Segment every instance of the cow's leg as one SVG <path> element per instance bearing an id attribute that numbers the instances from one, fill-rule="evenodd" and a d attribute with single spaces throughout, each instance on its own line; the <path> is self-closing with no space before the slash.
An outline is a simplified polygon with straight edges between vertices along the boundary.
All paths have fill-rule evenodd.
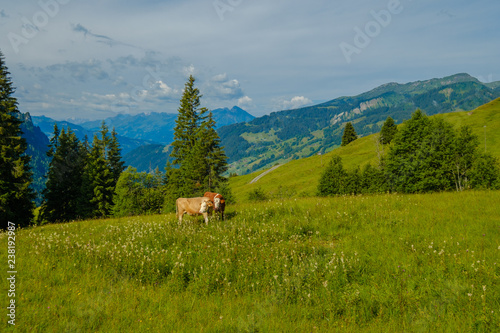
<path id="1" fill-rule="evenodd" d="M 206 212 L 202 214 L 204 218 L 206 225 L 208 225 L 208 213 Z"/>
<path id="2" fill-rule="evenodd" d="M 179 225 L 182 223 L 183 213 L 179 212 L 177 215 L 179 223 Z"/>

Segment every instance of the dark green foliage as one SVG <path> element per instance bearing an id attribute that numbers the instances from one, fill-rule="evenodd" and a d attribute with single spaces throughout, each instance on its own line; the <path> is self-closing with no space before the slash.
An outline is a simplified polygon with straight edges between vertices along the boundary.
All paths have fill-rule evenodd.
<path id="1" fill-rule="evenodd" d="M 196 136 L 203 116 L 208 111 L 205 107 L 200 108 L 200 98 L 202 97 L 198 89 L 194 87 L 195 80 L 193 76 L 190 76 L 185 86 L 184 92 L 180 102 L 180 106 L 178 110 L 178 116 L 176 120 L 176 125 L 174 129 L 174 140 L 172 144 L 172 151 L 170 155 L 173 159 L 173 165 L 182 165 L 186 158 L 192 151 L 196 142 Z"/>
<path id="2" fill-rule="evenodd" d="M 457 191 L 460 191 L 471 187 L 471 183 L 470 183 L 476 158 L 477 158 L 477 148 L 479 144 L 479 140 L 472 132 L 471 128 L 467 126 L 464 126 L 460 128 L 454 144 L 454 151 L 452 167 L 452 172 L 454 177 L 455 187 Z"/>
<path id="3" fill-rule="evenodd" d="M 363 169 L 361 180 L 361 193 L 383 193 L 389 190 L 387 186 L 386 179 L 384 171 L 371 165 L 372 164 L 367 164 Z"/>
<path id="4" fill-rule="evenodd" d="M 322 196 L 326 196 L 350 194 L 371 193 L 381 193 L 386 191 L 386 183 L 384 173 L 381 169 L 376 168 L 369 164 L 364 167 L 362 171 L 358 167 L 351 171 L 347 171 L 343 168 L 342 159 L 338 156 L 334 156 L 327 167 L 320 180 L 318 187 L 318 195 Z"/>
<path id="5" fill-rule="evenodd" d="M 159 214 L 162 209 L 164 198 L 163 175 L 157 170 L 153 173 L 148 173 L 144 172 L 138 173 L 136 169 L 129 166 L 121 175 L 116 186 L 115 194 L 114 198 L 113 215 L 118 216 L 125 216 L 147 214 Z"/>
<path id="6" fill-rule="evenodd" d="M 208 109 L 200 107 L 200 100 L 201 96 L 198 89 L 194 87 L 195 80 L 191 75 L 185 86 L 184 93 L 181 100 L 174 135 L 175 140 L 172 144 L 172 151 L 170 155 L 172 162 L 167 162 L 166 173 L 166 181 L 169 191 L 168 201 L 173 202 L 178 197 L 186 197 L 201 196 L 207 191 L 211 191 L 227 181 L 220 175 L 227 170 L 227 158 L 220 144 L 220 139 L 215 129 L 215 122 L 210 112 L 207 116 Z"/>
<path id="7" fill-rule="evenodd" d="M 470 183 L 472 188 L 483 189 L 500 189 L 500 170 L 498 160 L 494 157 L 488 154 L 478 152 L 474 161 L 472 165 L 472 169 L 470 175 Z"/>
<path id="8" fill-rule="evenodd" d="M 65 130 L 64 127 L 60 132 L 56 124 L 54 130 L 54 136 L 50 142 L 50 148 L 46 155 L 51 159 L 47 176 L 46 188 L 43 194 L 44 198 L 41 211 L 41 217 L 42 221 L 61 222 L 76 219 L 80 216 L 79 206 L 78 206 L 81 193 L 82 181 L 82 176 L 85 164 L 86 154 L 84 148 L 77 138 L 74 132 L 69 129 Z"/>
<path id="9" fill-rule="evenodd" d="M 452 179 L 451 162 L 454 133 L 450 124 L 446 123 L 441 119 L 430 120 L 421 110 L 417 110 L 398 132 L 394 139 L 394 144 L 389 151 L 386 160 L 386 169 L 391 188 L 397 192 L 414 193 L 447 190 L 452 188 Z"/>
<path id="10" fill-rule="evenodd" d="M 397 132 L 397 127 L 393 119 L 389 116 L 384 123 L 381 129 L 380 134 L 380 143 L 385 144 L 390 144 Z"/>
<path id="11" fill-rule="evenodd" d="M 85 173 L 85 191 L 84 196 L 90 198 L 89 204 L 88 217 L 104 217 L 110 215 L 113 204 L 113 197 L 116 184 L 120 174 L 123 169 L 123 163 L 121 162 L 120 149 L 114 131 L 110 138 L 108 129 L 104 122 L 101 127 L 100 136 L 94 135 L 92 146 L 89 153 Z"/>
<path id="12" fill-rule="evenodd" d="M 357 135 L 355 130 L 351 122 L 348 122 L 345 127 L 344 130 L 342 138 L 341 146 L 345 146 L 357 139 Z"/>
<path id="13" fill-rule="evenodd" d="M 116 139 L 116 135 L 114 131 L 109 135 L 107 126 L 103 122 L 99 136 L 95 134 L 91 147 L 86 137 L 83 143 L 79 141 L 75 134 L 70 129 L 59 131 L 56 124 L 54 128 L 54 135 L 50 142 L 50 148 L 47 154 L 51 159 L 49 171 L 47 177 L 47 182 L 41 214 L 42 220 L 50 222 L 60 222 L 78 219 L 109 216 L 112 210 L 115 187 L 123 168 L 120 153 L 120 147 Z"/>
<path id="14" fill-rule="evenodd" d="M 121 174 L 125 168 L 125 163 L 122 159 L 121 154 L 121 148 L 119 143 L 117 139 L 117 134 L 114 128 L 111 133 L 111 138 L 108 145 L 107 150 L 107 158 L 110 170 L 112 175 L 113 181 L 113 185 L 115 186 Z M 104 127 L 104 122 L 103 125 Z"/>
<path id="15" fill-rule="evenodd" d="M 0 228 L 6 229 L 8 221 L 15 223 L 16 226 L 26 226 L 30 224 L 33 217 L 34 201 L 35 195 L 31 187 L 32 179 L 32 174 L 30 170 L 30 157 L 25 154 L 27 147 L 26 141 L 21 135 L 21 128 L 20 113 L 17 107 L 17 101 L 13 96 L 14 90 L 8 70 L 4 63 L 3 55 L 0 51 L 0 224 Z"/>
<path id="16" fill-rule="evenodd" d="M 346 184 L 347 178 L 347 173 L 343 167 L 342 161 L 341 157 L 335 155 L 330 162 L 320 179 L 318 187 L 318 195 L 323 196 L 341 194 L 345 193 Z"/>

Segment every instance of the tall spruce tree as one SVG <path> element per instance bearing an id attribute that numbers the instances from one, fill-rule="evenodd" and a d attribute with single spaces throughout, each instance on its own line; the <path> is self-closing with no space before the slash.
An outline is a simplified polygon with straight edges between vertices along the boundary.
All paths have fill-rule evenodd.
<path id="1" fill-rule="evenodd" d="M 80 201 L 82 182 L 82 178 L 86 157 L 86 153 L 83 146 L 77 138 L 74 132 L 68 127 L 67 131 L 63 128 L 60 132 L 56 124 L 54 130 L 54 136 L 51 140 L 50 148 L 47 154 L 51 159 L 47 176 L 46 188 L 44 191 L 44 200 L 42 205 L 41 216 L 42 220 L 52 222 L 62 222 L 80 218 Z"/>
<path id="2" fill-rule="evenodd" d="M 380 143 L 385 144 L 390 144 L 392 140 L 397 132 L 397 127 L 393 119 L 389 116 L 384 123 L 381 129 L 380 134 Z"/>
<path id="3" fill-rule="evenodd" d="M 178 115 L 176 121 L 176 125 L 174 129 L 174 141 L 172 144 L 172 151 L 170 155 L 173 159 L 172 163 L 175 166 L 180 166 L 195 146 L 196 140 L 196 136 L 202 120 L 204 120 L 204 114 L 208 111 L 207 108 L 200 107 L 200 100 L 202 96 L 199 91 L 199 89 L 194 87 L 195 78 L 191 75 L 185 85 L 184 92 L 180 102 L 180 106 L 178 110 Z"/>
<path id="4" fill-rule="evenodd" d="M 125 168 L 125 163 L 122 159 L 121 154 L 121 148 L 117 138 L 117 134 L 114 127 L 110 138 L 109 144 L 107 148 L 107 158 L 111 172 L 113 176 L 113 183 L 115 187 L 121 174 Z"/>
<path id="5" fill-rule="evenodd" d="M 20 112 L 17 107 L 17 100 L 13 97 L 14 89 L 8 70 L 5 64 L 3 55 L 0 51 L 0 224 L 0 228 L 6 228 L 9 221 L 14 223 L 18 226 L 25 226 L 31 223 L 33 216 L 34 202 L 35 195 L 31 187 L 32 179 L 32 174 L 30 170 L 30 157 L 24 153 L 28 147 L 25 139 L 21 137 L 21 122 L 18 118 Z"/>
<path id="6" fill-rule="evenodd" d="M 202 195 L 205 191 L 214 189 L 217 185 L 222 183 L 225 179 L 220 175 L 227 170 L 227 158 L 220 144 L 220 139 L 215 129 L 215 122 L 210 112 L 207 116 L 208 109 L 200 106 L 200 92 L 194 85 L 195 80 L 191 75 L 185 86 L 184 93 L 180 102 L 179 112 L 174 131 L 174 140 L 171 153 L 172 163 L 167 163 L 166 172 L 166 179 L 171 197 Z"/>
<path id="7" fill-rule="evenodd" d="M 123 163 L 121 160 L 120 149 L 114 129 L 110 138 L 108 127 L 103 120 L 99 134 L 95 134 L 92 145 L 89 152 L 87 162 L 85 169 L 84 180 L 82 190 L 82 196 L 88 200 L 87 217 L 104 217 L 111 214 L 113 203 L 113 197 L 116 185 L 120 175 L 123 170 Z"/>
<path id="8" fill-rule="evenodd" d="M 351 122 L 348 122 L 345 127 L 344 130 L 341 143 L 341 146 L 345 146 L 354 141 L 357 139 L 357 135 L 355 130 L 354 127 Z"/>
<path id="9" fill-rule="evenodd" d="M 195 146 L 193 150 L 194 156 L 198 158 L 199 169 L 195 171 L 198 176 L 205 190 L 212 191 L 227 179 L 221 176 L 227 169 L 227 157 L 223 149 L 220 145 L 220 138 L 215 129 L 216 122 L 215 124 L 211 111 L 199 128 L 197 135 Z"/>

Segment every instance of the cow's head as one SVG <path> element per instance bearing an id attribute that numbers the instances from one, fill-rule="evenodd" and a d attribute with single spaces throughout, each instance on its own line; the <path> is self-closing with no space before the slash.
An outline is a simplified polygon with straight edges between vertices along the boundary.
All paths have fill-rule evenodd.
<path id="1" fill-rule="evenodd" d="M 209 207 L 213 207 L 213 202 L 207 199 L 207 200 L 202 201 L 200 208 L 200 213 L 206 213 L 208 211 Z"/>
<path id="2" fill-rule="evenodd" d="M 221 202 L 221 199 L 219 198 L 215 198 L 214 200 L 214 204 L 215 210 L 218 210 Z"/>

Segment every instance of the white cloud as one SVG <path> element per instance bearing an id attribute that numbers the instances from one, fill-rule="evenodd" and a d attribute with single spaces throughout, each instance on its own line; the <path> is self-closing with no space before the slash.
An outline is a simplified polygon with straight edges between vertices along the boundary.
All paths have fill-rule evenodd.
<path id="1" fill-rule="evenodd" d="M 240 98 L 239 97 L 237 105 L 240 107 L 244 108 L 245 107 L 249 107 L 253 105 L 253 100 L 249 96 L 245 96 Z"/>
<path id="2" fill-rule="evenodd" d="M 225 73 L 223 74 L 219 74 L 214 76 L 207 82 L 203 88 L 204 94 L 209 95 L 211 98 L 223 100 L 227 100 L 238 99 L 244 97 L 244 94 L 239 82 L 237 79 L 227 79 L 227 74 Z"/>
<path id="3" fill-rule="evenodd" d="M 212 81 L 218 82 L 222 82 L 227 80 L 227 74 L 225 73 L 221 74 L 219 74 L 212 77 Z"/>
<path id="4" fill-rule="evenodd" d="M 289 109 L 294 109 L 299 108 L 306 105 L 314 103 L 310 99 L 303 96 L 296 96 L 289 100 L 285 100 L 281 101 L 282 109 L 286 110 Z"/>
<path id="5" fill-rule="evenodd" d="M 196 70 L 194 65 L 190 64 L 192 65 L 187 66 L 183 68 L 184 75 L 187 76 L 194 75 Z"/>

